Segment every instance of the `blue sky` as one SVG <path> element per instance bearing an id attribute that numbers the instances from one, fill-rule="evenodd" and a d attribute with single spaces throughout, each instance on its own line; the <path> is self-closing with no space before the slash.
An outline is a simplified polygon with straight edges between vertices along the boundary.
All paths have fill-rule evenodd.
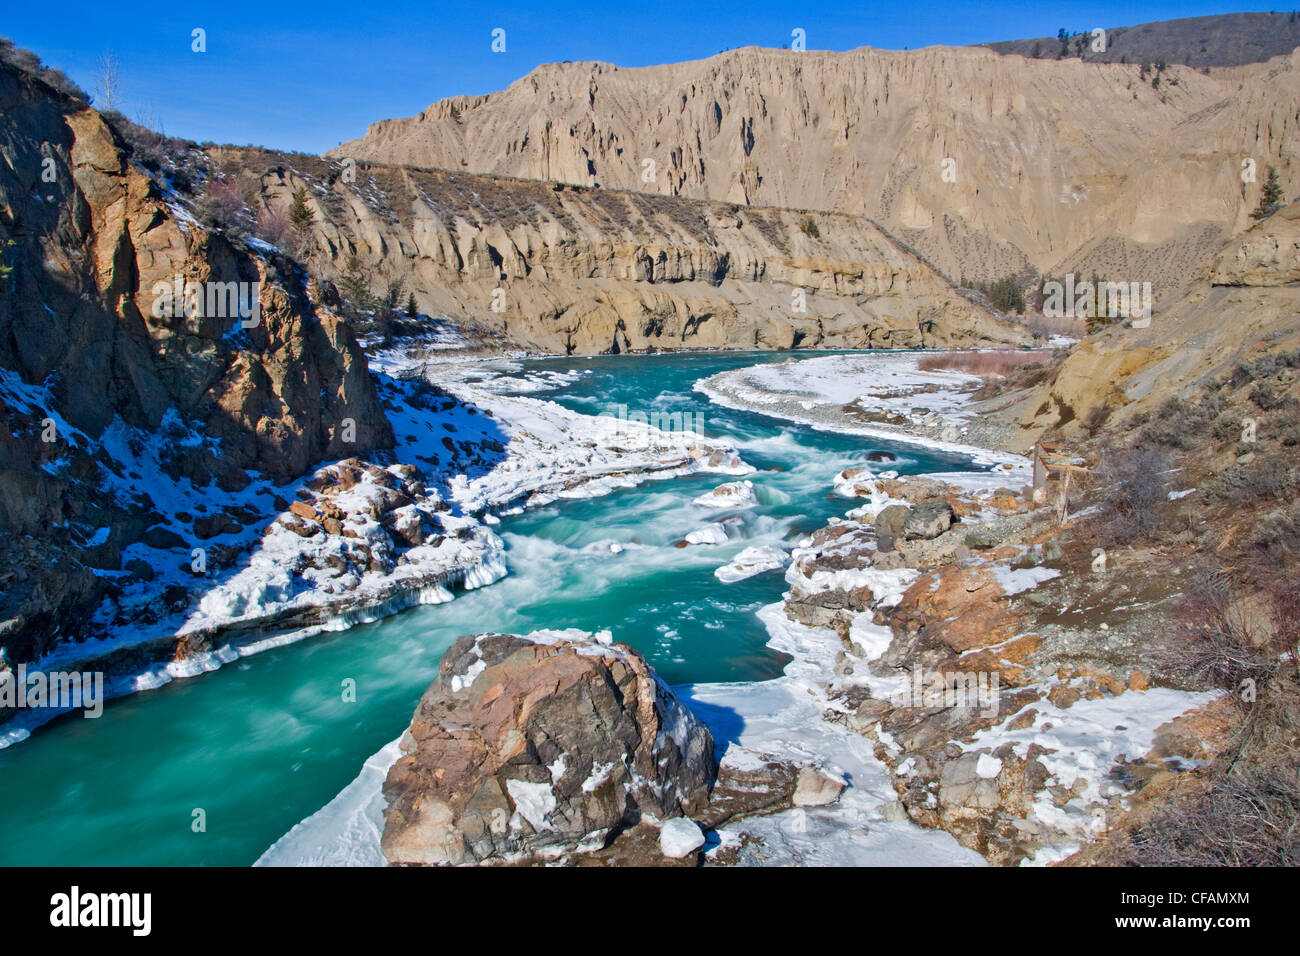
<path id="1" fill-rule="evenodd" d="M 121 81 L 116 103 L 127 115 L 171 134 L 193 139 L 319 152 L 362 134 L 371 121 L 414 114 L 441 97 L 499 90 L 543 62 L 596 59 L 630 67 L 700 58 L 749 44 L 780 48 L 796 26 L 806 31 L 808 49 L 905 48 L 1054 35 L 1059 27 L 1079 30 L 1258 8 L 1249 4 L 1178 2 L 1014 3 L 995 1 L 910 4 L 877 0 L 821 4 L 744 0 L 616 4 L 588 2 L 456 3 L 273 0 L 155 4 L 127 14 L 120 4 L 74 0 L 64 3 L 10 3 L 0 22 L 0 32 L 63 70 L 100 101 L 95 65 L 107 50 L 120 62 Z M 206 30 L 207 53 L 191 52 L 191 30 Z M 491 52 L 492 30 L 506 30 L 506 52 Z"/>

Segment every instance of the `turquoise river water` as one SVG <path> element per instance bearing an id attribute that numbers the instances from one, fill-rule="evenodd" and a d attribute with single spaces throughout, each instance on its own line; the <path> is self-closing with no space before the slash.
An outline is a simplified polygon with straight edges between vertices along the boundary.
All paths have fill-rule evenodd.
<path id="1" fill-rule="evenodd" d="M 0 865 L 248 865 L 299 820 L 319 809 L 356 776 L 364 760 L 400 733 L 447 647 L 458 635 L 488 630 L 524 632 L 543 627 L 607 630 L 640 650 L 669 684 L 764 679 L 779 675 L 786 658 L 770 649 L 755 611 L 779 599 L 785 583 L 779 571 L 724 586 L 712 572 L 748 545 L 790 543 L 850 507 L 830 494 L 833 475 L 878 448 L 895 452 L 902 473 L 970 468 L 967 460 L 905 445 L 833 434 L 712 404 L 691 386 L 718 371 L 791 357 L 768 352 L 538 360 L 530 368 L 584 373 L 574 382 L 540 395 L 589 414 L 613 414 L 620 403 L 634 410 L 704 413 L 706 434 L 727 438 L 757 469 L 758 507 L 744 512 L 727 545 L 673 548 L 686 533 L 721 516 L 690 501 L 728 478 L 710 475 L 652 481 L 599 498 L 563 501 L 503 520 L 498 530 L 507 544 L 508 577 L 489 587 L 459 594 L 452 603 L 411 609 L 376 623 L 322 635 L 241 659 L 215 672 L 109 702 L 100 719 L 64 718 L 0 753 Z M 356 680 L 357 701 L 345 703 L 340 688 L 347 677 Z M 193 832 L 193 813 L 202 808 L 207 830 Z"/>

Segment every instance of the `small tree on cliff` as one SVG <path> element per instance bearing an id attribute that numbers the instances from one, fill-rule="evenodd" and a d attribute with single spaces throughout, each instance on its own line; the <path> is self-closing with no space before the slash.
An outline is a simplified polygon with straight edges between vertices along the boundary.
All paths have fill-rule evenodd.
<path id="1" fill-rule="evenodd" d="M 1257 208 L 1251 213 L 1252 217 L 1258 220 L 1263 218 L 1275 211 L 1280 204 L 1282 196 L 1282 189 L 1275 168 L 1269 165 L 1266 181 L 1263 187 Z"/>
<path id="2" fill-rule="evenodd" d="M 289 209 L 289 220 L 300 249 L 305 249 L 314 219 L 314 214 L 306 202 L 306 187 L 299 187 L 293 194 Z"/>
<path id="3" fill-rule="evenodd" d="M 348 258 L 343 274 L 339 277 L 338 285 L 354 312 L 368 311 L 374 309 L 375 301 L 369 290 L 369 285 L 361 261 L 354 253 Z"/>

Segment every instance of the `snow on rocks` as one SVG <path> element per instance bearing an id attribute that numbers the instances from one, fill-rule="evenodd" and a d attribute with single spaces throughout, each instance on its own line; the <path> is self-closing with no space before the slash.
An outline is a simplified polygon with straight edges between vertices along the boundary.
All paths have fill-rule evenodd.
<path id="1" fill-rule="evenodd" d="M 570 631 L 538 631 L 527 637 L 500 634 L 464 635 L 443 656 L 437 677 L 423 695 L 401 744 L 402 755 L 389 769 L 384 789 L 388 804 L 380 847 L 390 864 L 459 864 L 556 855 L 600 848 L 609 836 L 649 815 L 668 826 L 670 848 L 679 856 L 692 851 L 673 818 L 705 809 L 717 770 L 712 735 L 631 647 L 612 643 L 609 636 Z"/>
<path id="2" fill-rule="evenodd" d="M 561 498 L 591 498 L 650 479 L 706 472 L 738 476 L 753 473 L 730 446 L 691 431 L 667 432 L 639 422 L 577 413 L 558 404 L 532 397 L 499 393 L 502 385 L 492 377 L 492 365 L 482 360 L 455 360 L 432 363 L 402 354 L 384 353 L 371 366 L 389 379 L 384 391 L 400 400 L 390 417 L 400 445 L 415 459 L 457 476 L 449 485 L 449 500 L 473 515 L 489 509 L 501 512 L 520 504 L 536 506 Z M 438 412 L 431 421 L 426 408 Z"/>
<path id="3" fill-rule="evenodd" d="M 728 539 L 725 529 L 719 524 L 711 524 L 690 532 L 685 537 L 686 543 L 692 545 L 716 545 L 725 543 Z"/>
<path id="4" fill-rule="evenodd" d="M 669 858 L 677 859 L 687 856 L 705 844 L 705 835 L 694 821 L 684 817 L 677 817 L 666 821 L 661 825 L 659 840 L 662 853 Z"/>
<path id="5" fill-rule="evenodd" d="M 726 483 L 721 485 L 709 492 L 694 499 L 694 503 L 714 508 L 746 508 L 755 506 L 757 502 L 753 481 L 748 480 Z"/>
<path id="6" fill-rule="evenodd" d="M 1060 577 L 1060 570 L 1042 567 L 1032 567 L 1015 568 L 1003 563 L 994 563 L 991 568 L 994 579 L 1001 588 L 1004 595 L 1013 595 L 1034 589 L 1044 582 Z"/>
<path id="7" fill-rule="evenodd" d="M 790 555 L 779 548 L 768 545 L 746 547 L 734 557 L 732 561 L 714 571 L 715 577 L 724 584 L 734 583 L 768 571 L 784 568 L 790 561 Z"/>
<path id="8" fill-rule="evenodd" d="M 967 407 L 972 392 L 984 381 L 978 376 L 952 371 L 923 371 L 918 368 L 919 351 L 820 356 L 757 365 L 718 373 L 695 384 L 695 388 L 720 405 L 777 416 L 823 430 L 880 438 L 965 454 L 990 465 L 1007 464 L 1023 469 L 1026 459 L 972 444 L 968 436 L 975 414 Z"/>
<path id="9" fill-rule="evenodd" d="M 491 584 L 506 574 L 496 516 L 562 498 L 596 496 L 648 479 L 707 472 L 738 476 L 753 472 L 730 447 L 692 432 L 667 433 L 636 423 L 577 413 L 550 402 L 492 391 L 503 387 L 481 363 L 448 360 L 431 366 L 400 349 L 378 355 L 371 364 L 397 440 L 394 465 L 352 458 L 327 464 L 305 479 L 278 486 L 253 475 L 247 488 L 232 492 L 168 478 L 164 437 L 137 434 L 119 422 L 106 430 L 103 444 L 119 475 L 149 474 L 151 507 L 168 519 L 123 552 L 123 564 L 141 569 L 139 574 L 116 573 L 114 594 L 96 611 L 94 636 L 61 645 L 32 669 L 89 665 L 109 671 L 108 696 L 150 689 L 177 678 L 203 673 L 240 656 L 384 616 L 408 606 L 451 601 L 455 587 L 474 588 Z M 547 373 L 521 389 L 536 391 L 568 380 Z M 138 490 L 124 478 L 109 490 L 128 502 Z M 200 436 L 179 436 L 181 443 L 205 440 Z"/>

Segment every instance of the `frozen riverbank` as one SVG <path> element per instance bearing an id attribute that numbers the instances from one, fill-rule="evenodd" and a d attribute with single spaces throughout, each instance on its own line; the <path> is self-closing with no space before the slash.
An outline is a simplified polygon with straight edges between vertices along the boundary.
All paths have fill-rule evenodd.
<path id="1" fill-rule="evenodd" d="M 916 365 L 921 352 L 876 352 L 822 356 L 725 371 L 698 382 L 696 388 L 718 404 L 767 414 L 824 430 L 919 444 L 936 449 L 970 455 L 989 464 L 1023 459 L 1006 451 L 1007 429 L 979 417 L 968 408 L 972 393 L 985 382 L 981 377 L 954 371 L 922 371 Z"/>
<path id="2" fill-rule="evenodd" d="M 159 445 L 123 438 L 109 447 L 126 463 L 125 471 L 155 474 L 154 501 L 166 503 L 167 523 L 124 556 L 124 563 L 150 572 L 118 575 L 116 592 L 97 612 L 95 637 L 62 645 L 27 668 L 29 672 L 105 672 L 105 698 L 115 698 L 206 673 L 253 653 L 376 620 L 412 606 L 450 601 L 457 590 L 489 586 L 505 574 L 497 517 L 565 498 L 591 498 L 646 481 L 706 472 L 732 477 L 751 473 L 732 447 L 690 431 L 667 432 L 639 423 L 576 412 L 551 402 L 507 392 L 534 390 L 529 377 L 511 378 L 522 366 L 502 359 L 451 359 L 429 363 L 394 351 L 371 360 L 398 443 L 390 461 L 346 460 L 325 465 L 298 482 L 277 486 L 258 480 L 236 493 L 170 481 L 158 463 Z M 15 743 L 65 710 L 27 709 L 0 727 L 0 748 Z M 194 514 L 210 514 L 214 535 L 191 541 L 189 522 Z"/>

